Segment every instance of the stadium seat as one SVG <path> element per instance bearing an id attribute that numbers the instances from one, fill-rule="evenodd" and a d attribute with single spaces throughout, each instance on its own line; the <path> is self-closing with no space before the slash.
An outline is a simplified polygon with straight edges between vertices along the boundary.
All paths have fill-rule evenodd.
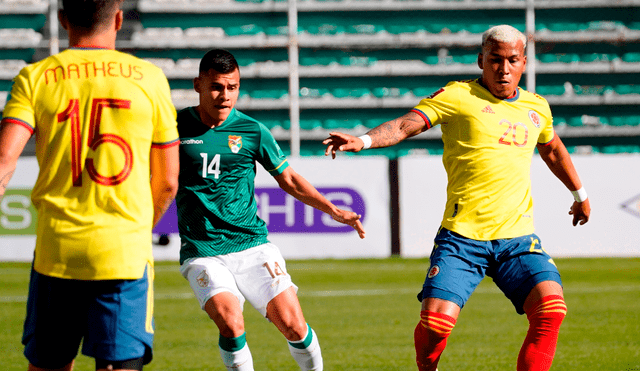
<path id="1" fill-rule="evenodd" d="M 551 22 L 546 24 L 548 29 L 553 32 L 573 32 L 586 30 L 589 27 L 585 24 L 577 22 Z"/>
<path id="2" fill-rule="evenodd" d="M 610 62 L 620 58 L 615 54 L 601 53 L 587 53 L 589 54 L 584 54 L 580 56 L 580 60 L 583 62 L 589 63 L 596 62 Z"/>
<path id="3" fill-rule="evenodd" d="M 305 66 L 311 66 L 316 65 L 327 66 L 333 63 L 337 63 L 336 59 L 332 57 L 301 57 L 299 60 L 300 65 Z"/>
<path id="4" fill-rule="evenodd" d="M 339 64 L 346 66 L 369 66 L 375 64 L 376 60 L 378 59 L 364 56 L 344 56 L 346 57 L 341 57 L 339 60 Z"/>
<path id="5" fill-rule="evenodd" d="M 310 34 L 315 35 L 334 35 L 347 33 L 345 27 L 335 24 L 329 24 L 325 23 L 317 26 L 313 25 L 307 26 L 303 29 Z"/>
<path id="6" fill-rule="evenodd" d="M 363 121 L 364 126 L 365 126 L 370 129 L 376 127 L 385 122 L 389 120 L 388 119 L 380 118 L 373 118 L 371 119 L 367 119 Z"/>
<path id="7" fill-rule="evenodd" d="M 418 24 L 413 25 L 411 24 L 394 24 L 396 25 L 391 25 L 384 27 L 389 33 L 394 34 L 414 33 L 421 32 L 425 32 L 426 30 L 425 26 Z"/>
<path id="8" fill-rule="evenodd" d="M 329 89 L 322 89 L 303 87 L 300 90 L 300 97 L 305 98 L 312 98 L 317 99 L 329 96 L 331 95 Z"/>
<path id="9" fill-rule="evenodd" d="M 552 95 L 563 95 L 565 94 L 565 90 L 564 86 L 560 86 L 552 85 L 554 86 L 546 85 L 541 85 L 536 87 L 536 93 L 537 93 L 543 96 Z"/>
<path id="10" fill-rule="evenodd" d="M 287 90 L 275 89 L 273 90 L 254 90 L 249 92 L 249 95 L 254 99 L 280 99 L 284 97 L 288 94 Z"/>
<path id="11" fill-rule="evenodd" d="M 324 121 L 322 127 L 326 129 L 353 129 L 358 126 L 363 125 L 362 121 L 357 119 L 348 119 L 344 120 L 338 119 L 328 119 Z"/>
<path id="12" fill-rule="evenodd" d="M 322 121 L 321 121 L 317 119 L 301 119 L 300 122 L 300 128 L 306 130 L 312 130 L 317 128 L 321 128 L 323 125 Z"/>
<path id="13" fill-rule="evenodd" d="M 337 88 L 332 90 L 332 95 L 337 98 L 341 99 L 348 98 L 361 98 L 368 95 L 372 95 L 371 91 L 366 88 Z"/>
<path id="14" fill-rule="evenodd" d="M 571 117 L 566 121 L 568 126 L 575 127 L 579 127 L 583 126 L 582 118 L 579 116 L 574 116 L 572 117 Z"/>
<path id="15" fill-rule="evenodd" d="M 225 33 L 229 36 L 233 37 L 234 36 L 239 36 L 256 35 L 260 33 L 264 33 L 264 30 L 259 26 L 255 24 L 246 24 L 248 25 L 234 26 L 225 28 Z"/>
<path id="16" fill-rule="evenodd" d="M 378 98 L 399 98 L 403 97 L 411 92 L 408 88 L 388 87 L 377 87 L 372 90 L 373 95 Z"/>
<path id="17" fill-rule="evenodd" d="M 476 54 L 465 54 L 463 55 L 453 55 L 451 56 L 454 63 L 467 64 L 476 64 L 478 59 L 478 55 Z"/>
<path id="18" fill-rule="evenodd" d="M 382 25 L 374 24 L 354 24 L 356 25 L 351 25 L 347 28 L 347 32 L 349 33 L 360 34 L 376 34 L 380 32 L 384 31 L 384 27 Z"/>
<path id="19" fill-rule="evenodd" d="M 601 95 L 610 93 L 614 92 L 614 88 L 610 86 L 602 85 L 573 85 L 575 95 Z"/>
<path id="20" fill-rule="evenodd" d="M 586 28 L 591 31 L 614 31 L 626 29 L 626 27 L 624 23 L 620 21 L 604 20 L 600 20 L 598 21 L 591 21 L 587 23 Z"/>
<path id="21" fill-rule="evenodd" d="M 614 88 L 615 92 L 618 94 L 624 95 L 629 94 L 640 94 L 640 85 L 627 84 L 624 84 L 620 85 L 616 85 Z"/>
<path id="22" fill-rule="evenodd" d="M 565 117 L 561 116 L 554 116 L 553 119 L 553 125 L 556 126 L 565 126 L 567 125 L 567 121 Z"/>
<path id="23" fill-rule="evenodd" d="M 439 57 L 436 55 L 430 55 L 432 56 L 428 56 L 423 59 L 424 62 L 429 65 L 437 65 L 439 62 Z"/>
<path id="24" fill-rule="evenodd" d="M 608 121 L 610 126 L 639 126 L 640 124 L 640 116 L 630 115 L 626 116 L 611 116 Z"/>
<path id="25" fill-rule="evenodd" d="M 635 63 L 640 62 L 640 52 L 629 52 L 631 53 L 627 53 L 623 54 L 622 59 L 624 62 Z"/>

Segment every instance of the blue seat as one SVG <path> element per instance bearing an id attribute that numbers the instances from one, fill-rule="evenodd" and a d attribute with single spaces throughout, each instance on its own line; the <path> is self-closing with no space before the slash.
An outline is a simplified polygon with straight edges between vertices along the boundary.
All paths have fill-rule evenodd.
<path id="1" fill-rule="evenodd" d="M 363 125 L 361 120 L 357 119 L 348 119 L 344 120 L 336 119 L 328 119 L 323 122 L 322 127 L 326 129 L 353 129 L 358 126 Z"/>
<path id="2" fill-rule="evenodd" d="M 367 95 L 371 95 L 372 94 L 370 90 L 366 88 L 337 88 L 332 90 L 332 95 L 335 97 L 340 99 L 347 98 L 361 98 Z"/>

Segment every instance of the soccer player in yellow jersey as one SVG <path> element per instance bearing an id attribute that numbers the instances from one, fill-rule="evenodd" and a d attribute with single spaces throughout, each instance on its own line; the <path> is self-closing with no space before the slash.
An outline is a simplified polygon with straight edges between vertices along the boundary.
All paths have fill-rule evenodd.
<path id="1" fill-rule="evenodd" d="M 569 214 L 573 215 L 573 225 L 587 223 L 590 213 L 590 204 L 567 150 L 553 130 L 550 108 L 546 99 L 517 87 L 526 65 L 526 37 L 513 27 L 501 24 L 484 32 L 478 62 L 483 75 L 477 80 L 451 82 L 422 101 L 406 115 L 382 124 L 359 138 L 334 131 L 323 143 L 327 145 L 326 155 L 342 151 L 358 152 L 364 149 L 391 146 L 437 125 L 441 126 L 444 145 L 443 162 L 448 176 L 447 203 L 441 227 L 436 237 L 423 289 L 418 296 L 422 303 L 421 319 L 414 332 L 418 370 L 434 371 L 462 307 L 483 277 L 488 274 L 511 301 L 519 314 L 527 314 L 529 329 L 517 361 L 517 371 L 546 371 L 550 368 L 555 352 L 559 329 L 566 312 L 559 271 L 533 231 L 530 165 L 535 147 L 550 169 L 575 196 Z"/>
<path id="2" fill-rule="evenodd" d="M 160 69 L 146 62 L 115 50 L 116 35 L 123 22 L 122 0 L 62 0 L 63 9 L 59 11 L 60 22 L 68 31 L 70 48 L 24 68 L 14 80 L 10 96 L 4 110 L 0 134 L 0 197 L 16 167 L 17 160 L 30 136 L 36 135 L 36 154 L 40 169 L 32 194 L 33 205 L 38 209 L 37 236 L 23 336 L 24 353 L 29 362 L 29 370 L 71 370 L 81 342 L 83 354 L 95 358 L 97 370 L 139 370 L 152 358 L 153 321 L 153 281 L 152 228 L 168 207 L 177 192 L 179 162 L 176 113 L 171 101 L 168 82 Z"/>

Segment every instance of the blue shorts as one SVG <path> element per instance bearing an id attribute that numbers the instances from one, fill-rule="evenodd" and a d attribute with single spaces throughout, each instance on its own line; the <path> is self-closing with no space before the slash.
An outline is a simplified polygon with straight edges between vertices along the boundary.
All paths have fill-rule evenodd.
<path id="1" fill-rule="evenodd" d="M 144 364 L 150 363 L 152 356 L 153 326 L 153 280 L 150 266 L 148 266 L 144 276 L 136 280 L 112 280 L 90 281 L 56 278 L 41 274 L 32 269 L 31 274 L 26 316 L 22 341 L 25 346 L 24 354 L 32 365 L 43 368 L 59 368 L 71 362 L 76 356 L 82 341 L 82 354 L 91 357 L 108 361 L 121 361 L 142 358 Z"/>
<path id="2" fill-rule="evenodd" d="M 462 308 L 484 276 L 488 275 L 511 301 L 519 314 L 524 314 L 523 305 L 526 298 L 535 285 L 544 281 L 554 281 L 562 285 L 559 272 L 552 259 L 541 246 L 539 237 L 533 234 L 515 238 L 484 241 L 469 239 L 441 227 L 435 239 L 435 244 L 430 259 L 430 267 L 421 292 L 417 297 L 421 302 L 423 298 L 437 298 L 453 302 Z"/>

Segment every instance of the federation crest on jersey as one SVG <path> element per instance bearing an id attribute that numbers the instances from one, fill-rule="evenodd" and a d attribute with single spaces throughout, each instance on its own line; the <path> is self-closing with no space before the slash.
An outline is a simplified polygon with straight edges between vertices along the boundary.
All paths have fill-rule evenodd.
<path id="1" fill-rule="evenodd" d="M 530 110 L 528 113 L 529 118 L 536 128 L 540 128 L 540 118 L 538 114 L 534 110 Z"/>
<path id="2" fill-rule="evenodd" d="M 440 271 L 440 269 L 438 265 L 435 265 L 431 267 L 428 273 L 428 278 L 432 278 L 437 275 Z"/>
<path id="3" fill-rule="evenodd" d="M 238 153 L 242 147 L 242 138 L 241 136 L 229 135 L 228 138 L 228 144 L 230 148 L 233 153 Z"/>

